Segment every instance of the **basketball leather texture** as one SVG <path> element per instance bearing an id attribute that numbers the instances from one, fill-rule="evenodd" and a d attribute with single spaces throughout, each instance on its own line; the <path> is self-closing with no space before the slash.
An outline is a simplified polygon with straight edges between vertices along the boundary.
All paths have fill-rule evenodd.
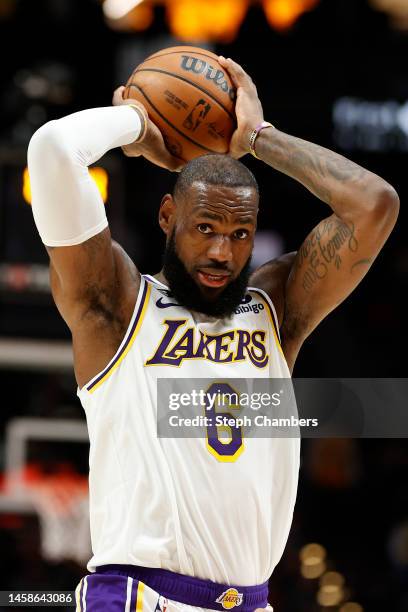
<path id="1" fill-rule="evenodd" d="M 218 62 L 217 56 L 209 51 L 194 47 L 180 46 L 162 50 L 152 55 L 136 68 L 126 86 L 124 97 L 136 99 L 144 105 L 152 121 L 159 127 L 172 154 L 186 161 L 207 153 L 227 153 L 232 134 L 236 127 L 235 108 L 236 91 L 228 75 Z"/>

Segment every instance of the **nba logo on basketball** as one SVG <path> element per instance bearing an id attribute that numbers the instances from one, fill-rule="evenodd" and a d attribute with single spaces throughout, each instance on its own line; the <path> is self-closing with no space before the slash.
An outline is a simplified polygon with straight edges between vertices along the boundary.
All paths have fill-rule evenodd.
<path id="1" fill-rule="evenodd" d="M 200 125 L 211 109 L 211 105 L 207 103 L 205 99 L 200 99 L 187 117 L 183 123 L 183 127 L 191 131 L 195 132 Z"/>
<path id="2" fill-rule="evenodd" d="M 216 600 L 216 602 L 221 604 L 223 608 L 228 610 L 234 607 L 241 605 L 243 599 L 243 595 L 233 588 L 231 588 L 222 593 Z"/>

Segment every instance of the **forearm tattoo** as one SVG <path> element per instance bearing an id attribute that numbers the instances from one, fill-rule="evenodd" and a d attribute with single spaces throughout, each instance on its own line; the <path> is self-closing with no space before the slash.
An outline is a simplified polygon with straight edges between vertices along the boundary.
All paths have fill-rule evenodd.
<path id="1" fill-rule="evenodd" d="M 358 240 L 355 235 L 355 229 L 352 223 L 347 224 L 337 217 L 332 217 L 321 222 L 306 239 L 302 245 L 299 251 L 296 263 L 296 268 L 302 276 L 302 286 L 305 292 L 310 292 L 320 279 L 324 279 L 329 273 L 332 268 L 339 270 L 343 267 L 342 252 L 357 253 L 359 246 Z M 370 265 L 370 259 L 361 259 L 351 265 L 350 272 L 351 274 L 358 265 Z"/>
<path id="2" fill-rule="evenodd" d="M 332 206 L 333 210 L 340 216 L 342 205 L 340 194 L 342 189 L 353 184 L 360 194 L 368 189 L 379 177 L 340 155 L 323 147 L 283 133 L 273 129 L 268 135 L 266 130 L 259 138 L 259 154 L 264 161 L 276 169 L 292 177 L 300 182 L 322 200 Z"/>

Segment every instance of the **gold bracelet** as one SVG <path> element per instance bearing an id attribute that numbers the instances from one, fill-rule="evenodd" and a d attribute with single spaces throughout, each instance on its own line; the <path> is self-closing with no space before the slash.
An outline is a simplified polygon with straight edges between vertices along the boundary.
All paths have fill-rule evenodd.
<path id="1" fill-rule="evenodd" d="M 269 122 L 263 121 L 262 123 L 255 128 L 251 134 L 249 143 L 250 147 L 249 151 L 255 158 L 260 159 L 256 153 L 255 148 L 255 144 L 258 137 L 260 133 L 263 129 L 270 128 L 270 127 L 275 129 L 275 126 Z"/>

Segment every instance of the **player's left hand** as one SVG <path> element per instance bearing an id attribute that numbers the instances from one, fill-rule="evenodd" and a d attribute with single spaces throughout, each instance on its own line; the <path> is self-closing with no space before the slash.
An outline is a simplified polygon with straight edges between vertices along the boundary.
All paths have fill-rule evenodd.
<path id="1" fill-rule="evenodd" d="M 257 89 L 251 78 L 239 64 L 230 59 L 226 59 L 220 56 L 219 61 L 222 67 L 226 69 L 233 83 L 237 90 L 236 106 L 237 128 L 232 137 L 229 154 L 234 158 L 238 159 L 249 152 L 250 135 L 255 128 L 263 122 L 264 118 L 262 105 L 258 97 Z"/>
<path id="2" fill-rule="evenodd" d="M 146 122 L 146 131 L 143 140 L 127 145 L 121 147 L 125 155 L 129 157 L 134 157 L 143 156 L 154 164 L 174 172 L 179 172 L 184 165 L 183 160 L 173 156 L 167 148 L 162 134 L 157 126 L 151 121 L 145 108 L 139 101 L 132 99 L 123 97 L 125 87 L 121 86 L 115 90 L 112 102 L 114 106 L 129 104 L 137 107 L 142 114 Z"/>

